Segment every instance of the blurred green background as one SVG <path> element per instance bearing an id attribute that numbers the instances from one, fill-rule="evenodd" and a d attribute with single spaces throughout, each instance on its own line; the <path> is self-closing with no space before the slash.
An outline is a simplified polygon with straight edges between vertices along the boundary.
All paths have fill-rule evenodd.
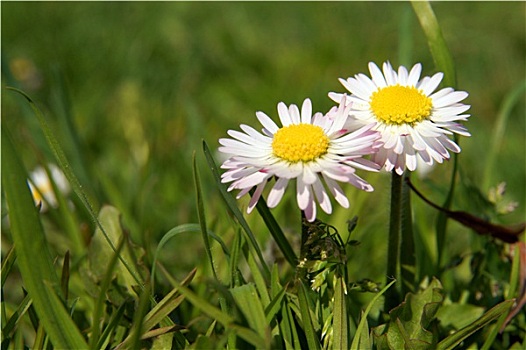
<path id="1" fill-rule="evenodd" d="M 2 2 L 2 118 L 15 138 L 28 170 L 44 160 L 53 161 L 35 118 L 23 100 L 4 86 L 15 86 L 27 92 L 44 111 L 82 183 L 97 205 L 109 203 L 118 207 L 135 241 L 146 247 L 155 246 L 162 235 L 176 225 L 197 221 L 192 174 L 192 155 L 195 149 L 207 200 L 207 212 L 212 230 L 227 236 L 232 224 L 216 191 L 201 150 L 202 138 L 215 150 L 227 131 L 244 123 L 259 128 L 255 113 L 259 109 L 276 118 L 277 102 L 299 104 L 307 97 L 312 98 L 314 110 L 325 112 L 332 106 L 328 91 L 344 91 L 337 79 L 367 72 L 368 61 L 382 62 L 388 60 L 396 67 L 404 61 L 423 63 L 423 75 L 433 75 L 436 71 L 423 34 L 409 3 L 397 2 L 249 2 L 108 2 Z M 471 117 L 467 126 L 473 137 L 460 139 L 462 182 L 454 208 L 491 216 L 474 200 L 472 184 L 484 192 L 502 180 L 508 183 L 507 199 L 520 202 L 517 211 L 496 219 L 504 224 L 524 220 L 525 178 L 525 112 L 524 91 L 510 113 L 503 143 L 499 145 L 497 163 L 485 179 L 483 175 L 498 113 L 505 99 L 525 79 L 525 2 L 438 2 L 432 4 L 456 64 L 458 89 L 468 91 Z M 363 242 L 351 258 L 368 266 L 354 266 L 356 278 L 382 278 L 388 222 L 389 174 L 361 174 L 375 186 L 376 192 L 367 195 L 347 186 L 351 210 L 337 209 L 329 221 L 345 234 L 345 220 L 357 214 L 360 219 L 354 238 Z M 172 259 L 182 275 L 199 260 L 203 249 L 200 235 L 188 235 L 168 247 L 164 260 Z M 448 163 L 436 167 L 427 179 L 416 180 L 423 191 L 440 204 L 445 197 L 452 165 Z M 290 190 L 284 202 L 272 212 L 290 235 L 297 234 L 299 221 Z M 436 214 L 414 197 L 419 232 L 432 249 L 432 235 Z M 477 236 L 452 223 L 451 256 L 470 247 Z M 263 227 L 256 213 L 248 217 L 253 227 Z M 259 228 L 256 234 L 266 243 L 269 235 Z"/>

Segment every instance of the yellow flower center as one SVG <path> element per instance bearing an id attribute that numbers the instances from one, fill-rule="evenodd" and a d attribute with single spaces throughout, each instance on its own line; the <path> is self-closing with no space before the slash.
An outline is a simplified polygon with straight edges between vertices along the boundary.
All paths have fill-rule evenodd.
<path id="1" fill-rule="evenodd" d="M 421 121 L 430 116 L 432 107 L 432 100 L 414 87 L 396 85 L 392 85 L 378 90 L 372 94 L 370 106 L 372 111 L 379 121 L 391 124 L 413 124 Z"/>
<path id="2" fill-rule="evenodd" d="M 278 157 L 291 163 L 304 162 L 308 162 L 318 158 L 326 154 L 329 146 L 329 139 L 321 127 L 309 124 L 292 124 L 278 130 L 274 135 L 272 143 L 273 154 Z"/>

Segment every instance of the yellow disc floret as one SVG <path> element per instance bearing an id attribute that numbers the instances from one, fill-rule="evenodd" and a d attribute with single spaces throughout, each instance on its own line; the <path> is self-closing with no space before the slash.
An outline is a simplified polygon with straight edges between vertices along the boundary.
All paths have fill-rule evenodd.
<path id="1" fill-rule="evenodd" d="M 415 87 L 396 85 L 392 85 L 378 90 L 372 94 L 370 105 L 372 111 L 379 121 L 390 124 L 413 124 L 422 121 L 430 116 L 432 107 L 432 100 Z"/>
<path id="2" fill-rule="evenodd" d="M 292 124 L 278 130 L 274 135 L 272 143 L 273 154 L 278 157 L 291 163 L 302 162 L 308 162 L 316 159 L 326 154 L 328 149 L 330 140 L 321 127 L 309 124 Z"/>

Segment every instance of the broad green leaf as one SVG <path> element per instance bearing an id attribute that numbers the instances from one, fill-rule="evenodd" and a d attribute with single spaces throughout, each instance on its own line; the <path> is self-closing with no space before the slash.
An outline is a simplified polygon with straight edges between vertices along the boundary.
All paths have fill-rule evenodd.
<path id="1" fill-rule="evenodd" d="M 442 350 L 446 350 L 453 349 L 465 339 L 477 331 L 498 318 L 504 313 L 508 312 L 508 311 L 514 304 L 515 300 L 507 300 L 497 305 L 485 313 L 484 315 L 474 322 L 463 328 L 454 333 L 443 340 L 437 345 L 437 349 Z"/>
<path id="2" fill-rule="evenodd" d="M 107 265 L 105 265 L 106 271 L 101 281 L 100 286 L 99 294 L 94 306 L 92 329 L 90 341 L 90 349 L 94 350 L 97 349 L 96 345 L 99 341 L 100 327 L 99 321 L 101 317 L 102 311 L 105 306 L 106 302 L 106 294 L 112 280 L 114 276 L 114 269 L 117 263 L 119 255 L 123 248 L 125 243 L 125 239 L 121 238 L 116 250 Z"/>
<path id="3" fill-rule="evenodd" d="M 9 209 L 9 216 L 12 238 L 16 247 L 17 263 L 26 288 L 32 300 L 37 313 L 47 333 L 56 348 L 87 348 L 87 344 L 65 307 L 61 298 L 63 298 L 60 288 L 60 282 L 53 266 L 52 258 L 49 251 L 41 222 L 27 183 L 27 174 L 20 161 L 6 126 L 2 123 L 1 151 L 2 155 L 2 167 L 10 171 L 2 171 L 2 186 Z M 48 283 L 51 287 L 47 287 Z"/>
<path id="4" fill-rule="evenodd" d="M 404 348 L 417 349 L 431 349 L 435 347 L 437 340 L 435 335 L 428 330 L 432 322 L 436 320 L 435 316 L 443 300 L 442 287 L 440 283 L 437 279 L 433 279 L 426 288 L 415 294 L 409 293 L 405 298 L 404 302 L 390 312 L 390 321 L 386 328 L 381 328 L 375 329 L 374 334 L 376 338 L 382 338 L 385 333 L 387 337 L 383 339 L 378 339 L 381 343 L 385 341 L 390 349 L 400 349 Z"/>
<path id="5" fill-rule="evenodd" d="M 118 210 L 112 206 L 104 205 L 100 211 L 98 219 L 106 234 L 104 235 L 101 229 L 97 227 L 89 246 L 88 257 L 91 272 L 100 282 L 105 276 L 107 267 L 113 256 L 117 245 L 125 236 L 120 223 L 120 214 Z M 137 285 L 134 275 L 139 277 L 139 272 L 135 266 L 130 249 L 129 245 L 125 244 L 121 253 L 119 261 L 114 271 L 120 284 L 127 287 L 130 294 L 133 290 L 133 286 Z"/>
<path id="6" fill-rule="evenodd" d="M 248 322 L 251 328 L 255 330 L 261 337 L 263 339 L 269 340 L 270 336 L 270 332 L 263 308 L 262 302 L 254 284 L 250 283 L 237 287 L 232 288 L 230 291 L 236 303 Z"/>
<path id="7" fill-rule="evenodd" d="M 336 281 L 336 285 L 334 293 L 333 328 L 333 349 L 348 349 L 348 319 L 346 302 L 345 291 L 345 283 L 342 277 L 338 277 Z"/>
<path id="8" fill-rule="evenodd" d="M 473 322 L 477 319 L 483 315 L 484 311 L 483 307 L 468 304 L 464 304 L 452 303 L 454 304 L 443 305 L 437 313 L 437 317 L 440 321 L 441 326 L 446 327 L 450 326 L 456 329 L 462 328 Z"/>

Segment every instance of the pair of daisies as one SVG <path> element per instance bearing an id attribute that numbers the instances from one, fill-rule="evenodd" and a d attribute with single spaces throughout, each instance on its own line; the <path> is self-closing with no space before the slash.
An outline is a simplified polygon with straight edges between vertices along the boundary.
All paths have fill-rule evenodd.
<path id="1" fill-rule="evenodd" d="M 277 106 L 281 127 L 263 112 L 256 112 L 256 116 L 263 127 L 262 133 L 247 125 L 240 125 L 241 131 L 229 130 L 227 134 L 233 138 L 220 138 L 220 151 L 230 156 L 221 166 L 227 171 L 222 175 L 222 183 L 231 183 L 228 190 L 240 189 L 237 198 L 244 196 L 255 187 L 247 211 L 252 211 L 270 179 L 276 178 L 266 200 L 271 209 L 279 203 L 290 180 L 295 179 L 297 204 L 304 213 L 308 221 L 315 221 L 317 202 L 323 211 L 329 214 L 333 211 L 328 191 L 341 206 L 348 208 L 349 202 L 338 182 L 349 183 L 362 190 L 373 191 L 372 186 L 355 173 L 355 169 L 377 171 L 382 168 L 402 175 L 405 169 L 416 170 L 418 158 L 430 166 L 434 161 L 441 163 L 450 157 L 449 151 L 460 153 L 460 147 L 448 137 L 454 133 L 469 137 L 467 129 L 457 122 L 467 120 L 469 115 L 464 114 L 471 106 L 458 103 L 467 97 L 468 93 L 447 87 L 435 92 L 443 77 L 443 72 L 420 80 L 421 64 L 417 64 L 409 71 L 402 65 L 396 72 L 388 62 L 383 64 L 383 72 L 372 61 L 369 65 L 371 78 L 363 74 L 340 81 L 351 95 L 329 92 L 329 97 L 338 104 L 325 114 L 319 113 L 312 114 L 311 100 L 305 99 L 300 110 L 294 103 L 288 107 L 282 101 Z M 370 154 L 370 160 L 362 157 Z"/>

